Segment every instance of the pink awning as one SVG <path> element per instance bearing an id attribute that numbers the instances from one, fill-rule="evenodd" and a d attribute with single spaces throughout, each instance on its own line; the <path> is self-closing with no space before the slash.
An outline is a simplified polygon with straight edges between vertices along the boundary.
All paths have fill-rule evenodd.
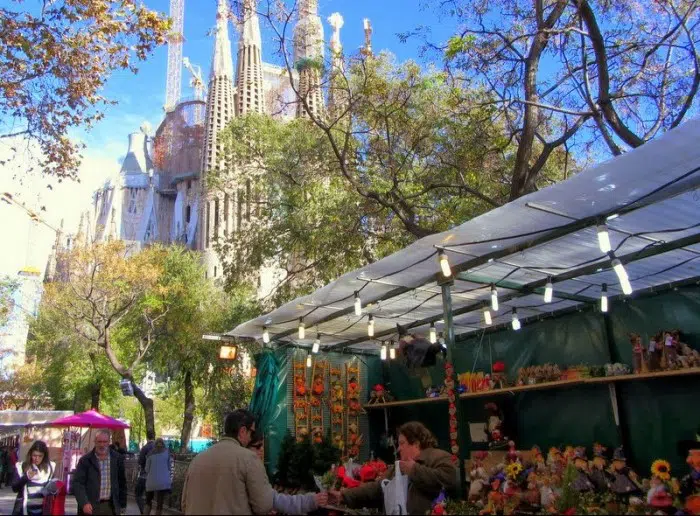
<path id="1" fill-rule="evenodd" d="M 104 429 L 109 429 L 113 430 L 131 428 L 128 424 L 100 413 L 92 409 L 85 412 L 57 419 L 48 425 L 52 426 L 81 427 L 86 427 Z"/>

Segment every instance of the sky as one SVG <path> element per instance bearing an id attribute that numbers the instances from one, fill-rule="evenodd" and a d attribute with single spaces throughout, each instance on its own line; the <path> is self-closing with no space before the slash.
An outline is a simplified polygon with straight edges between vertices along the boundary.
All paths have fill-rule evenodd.
<path id="1" fill-rule="evenodd" d="M 51 226 L 57 227 L 63 219 L 67 228 L 75 232 L 81 212 L 89 207 L 93 191 L 119 172 L 120 162 L 127 149 L 128 134 L 137 131 L 143 122 L 148 122 L 154 131 L 162 119 L 167 67 L 167 47 L 160 47 L 146 62 L 140 63 L 138 75 L 127 72 L 117 72 L 109 79 L 104 92 L 106 97 L 118 101 L 117 105 L 108 108 L 104 119 L 89 132 L 76 131 L 69 136 L 86 144 L 78 182 L 69 181 L 59 184 L 37 174 L 29 176 L 24 172 L 29 166 L 28 162 L 16 161 L 11 168 L 6 166 L 0 170 L 0 193 L 8 192 L 35 211 L 41 205 L 47 209 L 40 214 Z M 340 34 L 346 55 L 355 53 L 364 42 L 363 19 L 370 18 L 373 28 L 373 51 L 390 50 L 401 61 L 419 58 L 420 42 L 414 39 L 402 44 L 396 34 L 424 26 L 431 27 L 435 40 L 442 41 L 449 37 L 453 28 L 450 20 L 441 19 L 435 11 L 419 7 L 423 0 L 319 0 L 319 11 L 324 24 L 325 38 L 328 42 L 332 31 L 326 20 L 331 13 L 340 12 L 345 22 Z M 56 234 L 45 225 L 33 225 L 23 210 L 0 201 L 0 240 L 4 248 L 0 255 L 0 275 L 15 275 L 20 268 L 30 265 L 43 270 Z M 202 68 L 204 77 L 208 77 L 214 38 L 209 34 L 215 24 L 216 0 L 185 0 L 183 55 Z M 274 51 L 272 34 L 263 26 L 263 60 L 278 63 Z M 169 13 L 169 0 L 143 0 L 149 8 Z M 189 73 L 183 68 L 182 98 L 193 95 L 189 85 Z M 229 26 L 235 61 L 237 33 L 233 26 Z M 0 7 L 18 8 L 13 0 L 0 0 Z M 0 146 L 0 159 L 8 155 L 9 141 Z M 26 0 L 27 6 L 39 0 Z"/>

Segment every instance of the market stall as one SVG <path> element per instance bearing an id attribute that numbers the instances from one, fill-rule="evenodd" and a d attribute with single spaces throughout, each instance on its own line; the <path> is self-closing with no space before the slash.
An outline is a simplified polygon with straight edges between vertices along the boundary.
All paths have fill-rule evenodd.
<path id="1" fill-rule="evenodd" d="M 520 450 L 571 445 L 590 458 L 596 441 L 608 448 L 606 460 L 613 459 L 613 449 L 647 478 L 655 459 L 665 459 L 679 476 L 688 468 L 681 444 L 695 437 L 700 421 L 693 407 L 700 392 L 700 287 L 700 189 L 700 121 L 693 120 L 644 146 L 494 210 L 443 233 L 424 238 L 399 252 L 344 276 L 326 286 L 232 330 L 230 336 L 261 340 L 272 349 L 278 373 L 276 382 L 258 376 L 254 404 L 262 394 L 272 401 L 269 410 L 257 406 L 267 429 L 300 437 L 300 428 L 313 428 L 313 404 L 327 399 L 331 412 L 337 407 L 346 429 L 351 423 L 347 381 L 335 381 L 330 374 L 317 377 L 315 364 L 339 353 L 338 361 L 361 360 L 368 375 L 362 386 L 383 385 L 372 393 L 362 390 L 360 420 L 367 418 L 369 449 L 375 451 L 399 423 L 413 418 L 427 423 L 440 440 L 441 447 L 452 452 L 466 478 L 465 462 L 477 451 L 491 452 L 508 446 L 506 436 L 515 439 Z M 310 392 L 318 380 L 323 398 L 316 401 Z M 332 402 L 336 384 L 342 401 L 341 407 Z M 357 460 L 369 459 L 368 451 L 361 450 Z M 296 422 L 308 416 L 311 422 L 305 426 Z"/>

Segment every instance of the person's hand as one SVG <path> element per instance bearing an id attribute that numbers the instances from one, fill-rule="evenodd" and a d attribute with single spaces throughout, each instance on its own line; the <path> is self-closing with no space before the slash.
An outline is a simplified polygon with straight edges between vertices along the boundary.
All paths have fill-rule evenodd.
<path id="1" fill-rule="evenodd" d="M 87 515 L 92 515 L 93 513 L 93 508 L 91 504 L 89 503 L 88 503 L 83 506 L 83 513 Z"/>
<path id="2" fill-rule="evenodd" d="M 400 472 L 406 475 L 410 474 L 413 470 L 415 466 L 415 461 L 411 460 L 407 461 L 399 461 Z"/>
<path id="3" fill-rule="evenodd" d="M 315 498 L 316 504 L 320 507 L 328 505 L 329 500 L 329 496 L 328 492 L 323 492 L 315 494 Z"/>
<path id="4" fill-rule="evenodd" d="M 37 473 L 35 470 L 31 469 L 29 470 L 28 470 L 26 474 L 29 480 L 33 479 L 36 475 L 37 477 Z"/>
<path id="5" fill-rule="evenodd" d="M 336 505 L 341 503 L 342 497 L 341 492 L 337 490 L 331 490 L 327 492 L 328 498 L 329 503 L 335 505 Z"/>

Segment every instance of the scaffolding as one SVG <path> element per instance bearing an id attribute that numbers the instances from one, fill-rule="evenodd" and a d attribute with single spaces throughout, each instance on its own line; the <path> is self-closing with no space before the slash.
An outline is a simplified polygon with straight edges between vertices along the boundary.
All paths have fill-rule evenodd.
<path id="1" fill-rule="evenodd" d="M 175 108 L 180 101 L 183 59 L 184 25 L 184 0 L 170 0 L 170 17 L 173 22 L 172 30 L 168 39 L 168 58 L 166 88 L 166 97 L 164 109 L 168 112 Z"/>
<path id="2" fill-rule="evenodd" d="M 154 147 L 154 159 L 155 165 L 163 180 L 162 185 L 170 185 L 177 177 L 188 176 L 198 177 L 200 173 L 202 149 L 204 140 L 204 127 L 202 122 L 207 104 L 201 99 L 192 98 L 183 100 L 173 109 L 167 113 L 156 132 Z"/>

